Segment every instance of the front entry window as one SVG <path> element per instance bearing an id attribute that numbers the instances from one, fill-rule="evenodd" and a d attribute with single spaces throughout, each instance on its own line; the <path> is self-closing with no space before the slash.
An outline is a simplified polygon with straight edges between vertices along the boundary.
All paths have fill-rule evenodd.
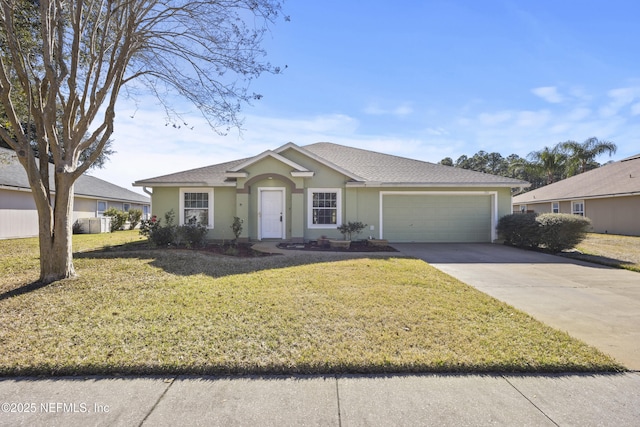
<path id="1" fill-rule="evenodd" d="M 213 190 L 193 189 L 195 188 L 187 189 L 180 189 L 180 224 L 198 224 L 206 226 L 208 228 L 213 228 Z"/>
<path id="2" fill-rule="evenodd" d="M 341 224 L 341 189 L 310 189 L 308 194 L 309 204 L 309 228 L 334 228 Z"/>

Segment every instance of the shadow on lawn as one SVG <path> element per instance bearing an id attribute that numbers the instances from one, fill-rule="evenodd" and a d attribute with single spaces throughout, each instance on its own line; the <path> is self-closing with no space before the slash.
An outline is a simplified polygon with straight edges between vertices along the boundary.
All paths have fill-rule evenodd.
<path id="1" fill-rule="evenodd" d="M 562 256 L 573 259 L 579 260 L 611 267 L 621 268 L 633 271 L 640 271 L 637 267 L 635 267 L 634 263 L 629 261 L 613 258 L 603 256 L 586 254 L 578 252 L 567 252 L 559 254 Z"/>
<path id="2" fill-rule="evenodd" d="M 168 273 L 183 276 L 188 276 L 202 274 L 215 278 L 260 271 L 339 261 L 343 260 L 372 258 L 381 259 L 390 259 L 390 255 L 373 252 L 351 252 L 322 253 L 306 252 L 297 254 L 293 256 L 289 255 L 274 254 L 270 256 L 250 257 L 238 257 L 215 254 L 205 250 L 176 249 L 117 250 L 117 247 L 106 250 L 98 250 L 76 254 L 74 258 L 105 259 L 124 258 L 146 260 L 150 259 L 150 265 L 159 268 Z M 399 253 L 397 257 L 405 257 Z"/>
<path id="3" fill-rule="evenodd" d="M 0 293 L 0 301 L 1 301 L 25 294 L 47 287 L 50 283 L 40 281 L 36 281 L 5 292 Z"/>

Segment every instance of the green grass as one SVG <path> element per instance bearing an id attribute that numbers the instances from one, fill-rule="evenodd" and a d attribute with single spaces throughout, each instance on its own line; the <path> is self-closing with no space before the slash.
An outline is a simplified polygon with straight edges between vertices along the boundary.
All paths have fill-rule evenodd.
<path id="1" fill-rule="evenodd" d="M 624 369 L 600 351 L 555 330 L 415 259 L 332 256 L 273 257 L 242 259 L 183 250 L 87 251 L 91 245 L 104 246 L 99 238 L 94 241 L 79 235 L 74 245 L 86 252 L 76 256 L 75 265 L 80 277 L 17 295 L 8 292 L 38 278 L 36 245 L 28 240 L 0 241 L 0 267 L 5 271 L 21 264 L 25 270 L 18 281 L 3 274 L 0 283 L 0 375 L 52 375 L 110 373 L 148 374 L 163 373 L 220 374 L 270 373 L 504 372 L 615 371 Z M 116 233 L 109 238 L 125 238 L 125 234 Z"/>

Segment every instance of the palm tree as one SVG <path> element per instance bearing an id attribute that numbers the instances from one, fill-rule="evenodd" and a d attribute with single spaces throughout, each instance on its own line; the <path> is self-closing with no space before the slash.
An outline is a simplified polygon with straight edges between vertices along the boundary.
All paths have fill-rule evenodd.
<path id="1" fill-rule="evenodd" d="M 600 155 L 606 153 L 610 156 L 616 152 L 617 146 L 612 142 L 599 140 L 595 137 L 591 137 L 584 141 L 584 143 L 580 143 L 573 141 L 568 141 L 559 144 L 561 149 L 567 152 L 568 162 L 568 175 L 570 176 L 581 173 L 599 166 L 595 161 L 595 158 Z"/>
<path id="2" fill-rule="evenodd" d="M 561 150 L 560 145 L 557 145 L 552 148 L 546 147 L 542 150 L 536 151 L 529 153 L 528 157 L 531 161 L 530 165 L 539 171 L 546 179 L 546 184 L 550 184 L 556 181 L 564 178 L 567 159 L 566 154 Z"/>

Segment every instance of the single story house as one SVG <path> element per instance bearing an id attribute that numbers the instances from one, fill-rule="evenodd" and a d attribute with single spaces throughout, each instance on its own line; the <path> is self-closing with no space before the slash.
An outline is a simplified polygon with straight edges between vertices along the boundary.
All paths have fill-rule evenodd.
<path id="1" fill-rule="evenodd" d="M 588 217 L 592 222 L 593 231 L 597 233 L 605 233 L 640 236 L 640 154 L 618 161 L 614 162 L 592 170 L 513 197 L 513 212 L 562 213 L 567 213 L 580 215 Z"/>
<path id="2" fill-rule="evenodd" d="M 11 150 L 0 147 L 0 239 L 19 238 L 37 236 L 39 231 L 37 210 L 31 192 L 26 172 L 16 158 L 15 153 Z M 73 218 L 74 222 L 84 218 L 90 218 L 101 217 L 104 211 L 110 208 L 126 211 L 130 209 L 139 209 L 143 211 L 143 216 L 150 217 L 150 198 L 132 191 L 88 175 L 83 175 L 76 182 L 74 189 L 74 203 Z M 51 188 L 54 189 L 53 178 Z"/>
<path id="3" fill-rule="evenodd" d="M 243 221 L 242 239 L 251 240 L 272 239 L 294 241 L 310 241 L 324 236 L 336 239 L 342 237 L 337 227 L 343 223 L 359 221 L 368 225 L 358 238 L 386 239 L 391 242 L 491 242 L 497 238 L 495 228 L 499 217 L 511 213 L 511 189 L 528 186 L 527 182 L 330 143 L 317 143 L 301 147 L 292 142 L 275 149 L 266 151 L 253 157 L 137 181 L 132 185 L 151 188 L 153 213 L 162 219 L 165 213 L 173 210 L 180 225 L 194 219 L 210 228 L 207 238 L 217 240 L 234 238 L 230 228 L 235 216 Z"/>

